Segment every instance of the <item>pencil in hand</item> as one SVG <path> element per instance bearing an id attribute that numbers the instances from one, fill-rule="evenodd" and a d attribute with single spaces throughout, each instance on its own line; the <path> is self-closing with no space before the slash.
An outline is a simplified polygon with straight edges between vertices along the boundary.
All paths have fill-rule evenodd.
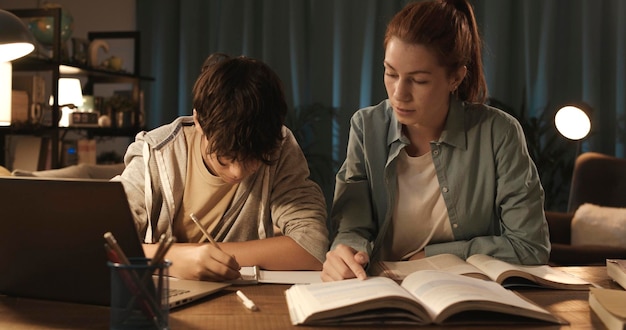
<path id="1" fill-rule="evenodd" d="M 198 227 L 205 237 L 212 245 L 221 250 L 221 249 L 217 243 L 213 238 L 204 228 L 199 222 L 199 221 L 195 215 L 193 214 L 195 213 L 191 213 L 190 216 L 190 217 L 192 220 Z"/>

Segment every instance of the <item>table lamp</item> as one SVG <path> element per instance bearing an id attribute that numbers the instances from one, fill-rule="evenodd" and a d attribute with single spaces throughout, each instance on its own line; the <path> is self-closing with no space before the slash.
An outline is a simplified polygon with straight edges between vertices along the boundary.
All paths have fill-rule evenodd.
<path id="1" fill-rule="evenodd" d="M 0 9 L 0 126 L 11 126 L 11 113 L 12 73 L 12 68 L 11 61 L 24 56 L 30 53 L 34 50 L 35 41 L 32 35 L 22 20 L 10 12 Z"/>
<path id="2" fill-rule="evenodd" d="M 83 104 L 83 99 L 81 83 L 78 78 L 60 78 L 58 82 L 58 95 L 59 99 L 58 101 L 59 107 L 62 111 L 59 123 L 59 127 L 68 127 L 70 123 L 69 116 L 74 110 Z"/>

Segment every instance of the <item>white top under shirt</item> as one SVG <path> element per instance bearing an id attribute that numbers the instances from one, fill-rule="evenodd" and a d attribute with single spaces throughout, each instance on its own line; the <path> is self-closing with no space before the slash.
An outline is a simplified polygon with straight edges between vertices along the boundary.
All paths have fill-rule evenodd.
<path id="1" fill-rule="evenodd" d="M 414 254 L 422 250 L 427 244 L 454 240 L 447 211 L 440 188 L 431 154 L 427 153 L 418 157 L 410 157 L 403 148 L 398 158 L 397 165 L 398 196 L 390 226 L 384 241 L 386 246 L 382 249 L 382 260 L 404 260 L 409 258 Z"/>

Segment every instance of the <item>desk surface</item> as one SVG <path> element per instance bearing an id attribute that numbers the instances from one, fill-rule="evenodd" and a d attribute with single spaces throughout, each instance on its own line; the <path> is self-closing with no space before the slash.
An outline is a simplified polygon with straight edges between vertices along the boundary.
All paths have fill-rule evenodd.
<path id="1" fill-rule="evenodd" d="M 170 314 L 170 329 L 316 329 L 312 327 L 296 327 L 291 325 L 284 294 L 289 285 L 260 284 L 248 286 L 231 287 L 204 299 L 181 308 L 172 310 Z M 44 301 L 0 296 L 0 329 L 109 329 L 109 309 L 105 307 Z M 602 323 L 590 312 L 588 304 L 588 291 L 572 291 L 529 289 L 519 292 L 567 321 L 571 324 L 560 328 L 565 329 L 603 329 Z M 606 288 L 620 288 L 608 278 L 605 267 L 563 267 L 564 270 Z M 234 294 L 237 289 L 241 289 L 251 299 L 256 303 L 260 310 L 256 312 L 248 311 Z M 474 327 L 455 327 L 455 329 L 485 329 L 485 325 Z M 542 328 L 558 329 L 558 326 L 542 325 Z M 347 328 L 321 327 L 326 330 Z M 523 329 L 529 326 L 513 327 Z M 399 329 L 408 329 L 400 325 Z M 384 327 L 389 330 L 394 327 Z M 419 327 L 428 329 L 432 327 Z"/>

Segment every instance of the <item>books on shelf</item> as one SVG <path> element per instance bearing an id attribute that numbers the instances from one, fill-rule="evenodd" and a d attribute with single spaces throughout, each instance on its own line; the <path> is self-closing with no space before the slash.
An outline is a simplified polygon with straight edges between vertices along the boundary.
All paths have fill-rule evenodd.
<path id="1" fill-rule="evenodd" d="M 626 330 L 626 291 L 622 290 L 595 288 L 591 288 L 589 295 L 589 307 L 603 323 L 607 329 L 612 330 Z"/>
<path id="2" fill-rule="evenodd" d="M 509 324 L 521 322 L 567 324 L 546 310 L 492 281 L 487 281 L 443 271 L 425 270 L 415 272 L 409 275 L 399 284 L 392 279 L 380 276 L 370 277 L 365 280 L 353 279 L 304 285 L 298 284 L 291 286 L 285 293 L 291 320 L 293 325 L 345 325 L 406 324 L 420 325 L 435 324 L 443 325 L 456 324 Z"/>
<path id="3" fill-rule="evenodd" d="M 606 267 L 608 276 L 614 281 L 619 284 L 622 288 L 626 289 L 626 260 L 618 259 L 606 259 Z"/>
<path id="4" fill-rule="evenodd" d="M 240 269 L 241 278 L 229 282 L 236 285 L 242 285 L 263 283 L 284 284 L 306 284 L 322 282 L 321 277 L 321 271 L 276 271 L 262 270 L 257 266 L 245 266 Z"/>
<path id="5" fill-rule="evenodd" d="M 547 265 L 529 266 L 511 264 L 486 255 L 479 254 L 470 256 L 466 261 L 455 255 L 449 254 L 441 254 L 417 260 L 392 262 L 388 261 L 381 261 L 372 265 L 371 275 L 385 276 L 400 281 L 410 274 L 420 270 L 439 270 L 481 279 L 494 281 L 507 288 L 529 286 L 556 289 L 581 290 L 588 290 L 593 284 L 563 271 Z"/>

